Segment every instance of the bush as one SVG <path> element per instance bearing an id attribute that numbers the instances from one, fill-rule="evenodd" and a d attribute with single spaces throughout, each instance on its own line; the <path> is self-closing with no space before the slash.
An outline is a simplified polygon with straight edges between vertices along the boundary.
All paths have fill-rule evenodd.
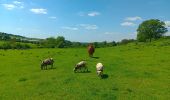
<path id="1" fill-rule="evenodd" d="M 8 49 L 12 49 L 12 47 L 9 42 L 4 43 L 2 45 L 2 49 L 6 49 L 4 50 Z"/>
<path id="2" fill-rule="evenodd" d="M 27 44 L 16 43 L 12 44 L 8 42 L 3 43 L 0 47 L 0 49 L 6 49 L 4 50 L 9 49 L 27 49 L 32 48 Z"/>

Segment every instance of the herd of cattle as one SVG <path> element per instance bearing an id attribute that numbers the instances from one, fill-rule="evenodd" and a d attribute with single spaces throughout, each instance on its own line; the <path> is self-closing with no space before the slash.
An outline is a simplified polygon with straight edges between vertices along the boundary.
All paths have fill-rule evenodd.
<path id="1" fill-rule="evenodd" d="M 74 72 L 83 71 L 88 71 L 88 67 L 86 65 L 86 61 L 79 61 L 81 62 L 77 63 L 73 70 Z M 51 68 L 53 68 L 54 61 L 53 58 L 49 58 L 44 60 L 43 60 L 41 64 L 41 69 L 44 70 L 42 69 L 47 69 L 47 65 L 51 65 Z M 98 76 L 102 77 L 103 73 L 103 69 L 104 67 L 102 63 L 97 63 L 96 66 L 96 72 Z M 93 52 L 94 54 L 95 50 L 94 46 L 90 44 L 88 47 L 88 52 L 90 57 L 93 57 Z"/>

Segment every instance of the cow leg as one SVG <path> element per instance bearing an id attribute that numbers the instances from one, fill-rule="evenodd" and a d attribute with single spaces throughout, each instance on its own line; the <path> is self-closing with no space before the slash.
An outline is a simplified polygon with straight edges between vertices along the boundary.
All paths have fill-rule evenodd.
<path id="1" fill-rule="evenodd" d="M 87 72 L 88 72 L 88 68 L 86 67 Z"/>
<path id="2" fill-rule="evenodd" d="M 51 70 L 53 67 L 53 63 L 51 66 Z"/>

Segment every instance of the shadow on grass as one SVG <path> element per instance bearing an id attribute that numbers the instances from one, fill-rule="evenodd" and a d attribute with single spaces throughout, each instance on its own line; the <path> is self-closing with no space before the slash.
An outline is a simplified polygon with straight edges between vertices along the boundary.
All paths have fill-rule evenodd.
<path id="1" fill-rule="evenodd" d="M 53 70 L 57 68 L 53 67 L 51 68 L 47 68 L 47 70 Z"/>
<path id="2" fill-rule="evenodd" d="M 106 79 L 110 76 L 107 74 L 103 74 L 102 77 L 102 79 Z"/>
<path id="3" fill-rule="evenodd" d="M 52 70 L 50 69 L 57 69 L 54 67 L 48 69 Z"/>
<path id="4" fill-rule="evenodd" d="M 17 81 L 22 82 L 29 80 L 26 78 L 21 78 Z"/>
<path id="5" fill-rule="evenodd" d="M 91 73 L 91 71 L 80 71 L 78 72 L 74 72 L 77 73 Z"/>
<path id="6" fill-rule="evenodd" d="M 90 58 L 98 59 L 101 57 L 92 57 Z"/>
<path id="7" fill-rule="evenodd" d="M 42 70 L 52 70 L 56 69 L 54 66 L 53 68 L 41 69 Z"/>

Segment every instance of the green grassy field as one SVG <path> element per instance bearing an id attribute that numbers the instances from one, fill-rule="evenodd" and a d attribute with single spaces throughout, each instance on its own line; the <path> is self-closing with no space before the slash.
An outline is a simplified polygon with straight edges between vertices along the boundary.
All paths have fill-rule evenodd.
<path id="1" fill-rule="evenodd" d="M 170 97 L 170 44 L 169 46 L 170 40 L 160 41 L 144 44 L 137 44 L 133 43 L 126 45 L 109 48 L 97 48 L 94 56 L 97 58 L 89 58 L 86 49 L 87 48 L 54 49 L 41 49 L 19 50 L 0 50 L 0 100 L 81 100 L 146 100 L 168 100 Z M 40 60 L 48 57 L 53 57 L 55 61 L 54 65 L 55 69 L 44 70 L 40 70 Z M 89 73 L 74 73 L 73 70 L 75 64 L 81 60 L 87 60 L 87 65 L 90 71 Z M 105 77 L 101 80 L 96 74 L 95 66 L 97 62 L 101 62 L 105 65 L 104 71 Z"/>

